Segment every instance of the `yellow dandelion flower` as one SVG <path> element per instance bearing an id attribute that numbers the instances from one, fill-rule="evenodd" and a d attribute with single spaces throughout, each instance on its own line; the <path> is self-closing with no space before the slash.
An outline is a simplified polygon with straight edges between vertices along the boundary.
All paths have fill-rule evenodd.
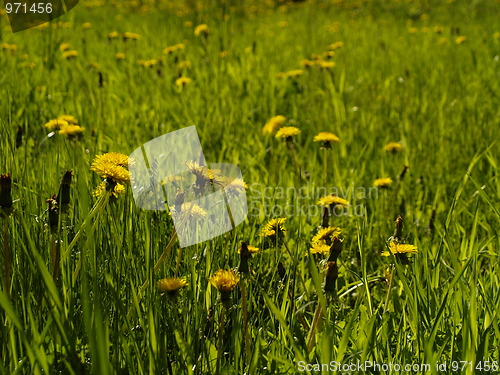
<path id="1" fill-rule="evenodd" d="M 395 242 L 391 242 L 389 250 L 386 250 L 381 253 L 382 256 L 390 256 L 391 252 L 393 254 L 400 254 L 411 253 L 413 254 L 418 253 L 417 247 L 413 245 L 409 244 L 400 244 Z"/>
<path id="2" fill-rule="evenodd" d="M 131 40 L 137 40 L 141 38 L 141 36 L 139 34 L 130 32 L 126 32 L 122 34 L 122 38 L 124 41 Z"/>
<path id="3" fill-rule="evenodd" d="M 86 22 L 82 24 L 82 28 L 85 29 L 89 29 L 93 26 L 92 25 L 90 22 Z"/>
<path id="4" fill-rule="evenodd" d="M 222 177 L 218 178 L 218 182 L 224 189 L 225 193 L 232 196 L 236 196 L 240 194 L 245 190 L 248 190 L 248 186 L 244 181 L 243 179 L 239 178 L 234 178 L 222 176 Z"/>
<path id="5" fill-rule="evenodd" d="M 74 59 L 75 58 L 78 56 L 78 52 L 75 50 L 69 50 L 64 52 L 63 51 L 62 57 L 68 60 Z"/>
<path id="6" fill-rule="evenodd" d="M 154 66 L 158 63 L 158 60 L 156 59 L 151 59 L 149 60 L 139 60 L 138 63 L 140 65 L 147 68 Z"/>
<path id="7" fill-rule="evenodd" d="M 95 157 L 94 162 L 101 163 L 105 163 L 114 164 L 119 166 L 126 167 L 129 165 L 130 161 L 129 157 L 126 155 L 119 153 L 113 152 L 109 152 L 109 153 L 98 155 Z"/>
<path id="8" fill-rule="evenodd" d="M 323 228 L 319 230 L 317 234 L 312 238 L 311 242 L 312 244 L 323 241 L 324 242 L 331 244 L 331 242 L 334 237 L 338 237 L 341 233 L 341 229 L 337 227 L 326 227 L 328 228 Z"/>
<path id="9" fill-rule="evenodd" d="M 175 85 L 179 87 L 183 87 L 192 82 L 192 80 L 190 78 L 186 77 L 180 77 L 175 81 Z"/>
<path id="10" fill-rule="evenodd" d="M 103 178 L 108 178 L 112 180 L 117 183 L 125 184 L 130 182 L 130 174 L 128 170 L 123 167 L 117 165 L 106 163 L 92 163 L 91 170 L 97 173 Z"/>
<path id="11" fill-rule="evenodd" d="M 195 27 L 194 34 L 196 36 L 207 36 L 209 33 L 209 29 L 207 24 L 201 24 Z"/>
<path id="12" fill-rule="evenodd" d="M 63 52 L 67 51 L 71 49 L 71 45 L 68 43 L 62 43 L 59 47 L 59 49 L 62 53 Z"/>
<path id="13" fill-rule="evenodd" d="M 78 124 L 78 121 L 74 116 L 70 115 L 62 115 L 58 117 L 58 120 L 66 121 L 67 123 L 72 124 Z"/>
<path id="14" fill-rule="evenodd" d="M 118 60 L 122 60 L 126 58 L 126 57 L 125 53 L 120 52 L 115 54 L 115 58 Z"/>
<path id="15" fill-rule="evenodd" d="M 53 119 L 44 124 L 44 126 L 49 130 L 58 130 L 63 127 L 68 125 L 70 124 L 66 121 L 61 119 Z"/>
<path id="16" fill-rule="evenodd" d="M 289 139 L 294 136 L 298 135 L 301 131 L 297 127 L 291 126 L 286 126 L 288 127 L 283 127 L 278 130 L 275 136 L 277 138 Z"/>
<path id="17" fill-rule="evenodd" d="M 85 128 L 78 125 L 73 124 L 69 124 L 65 126 L 63 126 L 61 127 L 58 133 L 62 135 L 73 136 L 79 135 L 80 134 L 84 132 Z"/>
<path id="18" fill-rule="evenodd" d="M 180 216 L 188 217 L 199 220 L 203 219 L 207 216 L 207 212 L 201 207 L 195 203 L 191 202 L 186 202 L 181 205 L 180 209 Z M 177 211 L 175 206 L 169 207 L 171 216 L 175 216 L 179 215 Z"/>
<path id="19" fill-rule="evenodd" d="M 390 142 L 384 146 L 384 151 L 393 153 L 394 154 L 399 152 L 403 150 L 403 146 L 400 143 L 396 142 Z"/>
<path id="20" fill-rule="evenodd" d="M 117 183 L 113 188 L 112 192 L 111 193 L 114 198 L 118 198 L 120 196 L 119 195 L 123 194 L 127 191 L 126 190 L 125 186 L 119 183 Z M 103 194 L 107 187 L 107 183 L 103 180 L 95 189 L 92 194 L 93 196 L 98 198 L 99 197 Z"/>
<path id="21" fill-rule="evenodd" d="M 2 43 L 0 46 L 3 50 L 6 50 L 10 52 L 15 52 L 17 49 L 17 45 L 13 44 L 6 43 Z"/>
<path id="22" fill-rule="evenodd" d="M 285 218 L 276 218 L 268 221 L 265 225 L 261 233 L 260 232 L 260 236 L 265 237 L 270 237 L 281 236 L 285 234 L 286 230 L 284 226 L 284 224 L 287 219 Z"/>
<path id="23" fill-rule="evenodd" d="M 294 78 L 300 76 L 304 73 L 304 71 L 300 69 L 296 69 L 288 71 L 285 73 L 286 77 L 287 78 Z"/>
<path id="24" fill-rule="evenodd" d="M 248 245 L 247 246 L 248 251 L 252 254 L 255 254 L 260 252 L 260 249 L 254 246 Z M 238 254 L 242 253 L 241 252 L 241 246 L 238 250 Z"/>
<path id="25" fill-rule="evenodd" d="M 162 292 L 165 292 L 170 295 L 176 295 L 179 291 L 179 290 L 188 285 L 189 285 L 184 278 L 173 277 L 171 278 L 164 278 L 159 280 L 156 285 L 157 289 Z"/>
<path id="26" fill-rule="evenodd" d="M 334 43 L 329 45 L 328 48 L 329 50 L 333 51 L 341 48 L 344 47 L 344 43 L 342 41 L 338 41 Z"/>
<path id="27" fill-rule="evenodd" d="M 284 125 L 286 121 L 286 117 L 281 115 L 277 115 L 279 116 L 275 116 L 268 120 L 262 129 L 263 134 L 271 134 L 275 133 L 278 129 Z"/>
<path id="28" fill-rule="evenodd" d="M 348 201 L 335 195 L 330 195 L 320 198 L 317 202 L 317 204 L 322 206 L 326 206 L 331 205 L 347 207 L 350 203 Z"/>
<path id="29" fill-rule="evenodd" d="M 409 29 L 408 27 L 408 32 L 411 34 L 416 34 L 418 31 L 419 30 L 415 27 L 410 27 Z"/>
<path id="30" fill-rule="evenodd" d="M 455 39 L 455 43 L 459 45 L 465 43 L 467 41 L 467 37 L 465 36 L 459 36 Z"/>
<path id="31" fill-rule="evenodd" d="M 322 69 L 329 69 L 335 67 L 335 62 L 331 61 L 318 60 L 316 63 L 316 65 L 320 67 Z"/>
<path id="32" fill-rule="evenodd" d="M 184 70 L 190 68 L 191 68 L 192 64 L 191 61 L 187 60 L 183 60 L 178 63 L 178 66 L 179 70 Z"/>
<path id="33" fill-rule="evenodd" d="M 373 186 L 376 187 L 383 188 L 387 188 L 392 184 L 393 180 L 390 178 L 380 178 L 375 180 Z"/>
<path id="34" fill-rule="evenodd" d="M 112 39 L 117 39 L 119 37 L 119 33 L 117 31 L 113 31 L 113 32 L 108 33 L 107 38 L 111 40 Z"/>
<path id="35" fill-rule="evenodd" d="M 205 166 L 203 166 L 198 163 L 194 161 L 187 161 L 186 165 L 190 172 L 194 174 L 197 178 L 196 184 L 204 186 L 206 183 L 211 182 L 213 183 L 216 179 L 221 178 L 221 170 L 217 169 L 210 169 Z"/>
<path id="36" fill-rule="evenodd" d="M 226 270 L 220 269 L 209 278 L 209 282 L 222 293 L 229 293 L 235 289 L 239 282 L 239 276 L 232 270 Z"/>
<path id="37" fill-rule="evenodd" d="M 311 254 L 322 254 L 326 255 L 329 254 L 330 249 L 331 245 L 326 244 L 326 242 L 324 241 L 320 241 L 312 244 L 311 248 L 309 250 Z"/>
<path id="38" fill-rule="evenodd" d="M 130 172 L 124 167 L 128 165 L 128 157 L 125 155 L 117 153 L 109 153 L 107 154 L 99 155 L 95 157 L 90 169 L 98 174 L 103 178 L 107 178 L 110 179 L 116 183 L 125 184 L 130 182 Z"/>
<path id="39" fill-rule="evenodd" d="M 333 51 L 327 51 L 323 53 L 324 57 L 326 57 L 328 59 L 334 56 L 335 56 L 335 52 Z"/>
<path id="40" fill-rule="evenodd" d="M 309 68 L 315 65 L 315 62 L 311 60 L 306 59 L 302 59 L 300 62 L 300 65 L 306 68 Z"/>
<path id="41" fill-rule="evenodd" d="M 334 134 L 330 132 L 320 132 L 314 137 L 313 141 L 316 142 L 322 142 L 324 147 L 329 148 L 332 142 L 333 143 L 338 143 L 340 142 L 340 138 Z"/>

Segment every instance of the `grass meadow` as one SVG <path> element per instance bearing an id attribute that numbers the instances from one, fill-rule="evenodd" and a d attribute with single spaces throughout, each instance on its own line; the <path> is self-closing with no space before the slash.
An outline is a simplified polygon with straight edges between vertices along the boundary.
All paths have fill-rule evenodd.
<path id="1" fill-rule="evenodd" d="M 326 374 L 334 373 L 369 374 L 500 374 L 499 178 L 500 92 L 500 2 L 496 0 L 390 0 L 230 1 L 83 1 L 64 16 L 33 29 L 12 34 L 5 10 L 0 15 L 0 200 L 1 211 L 0 370 L 5 374 Z M 231 232 L 181 250 L 168 211 L 144 211 L 135 204 L 130 183 L 92 166 L 96 156 L 114 152 L 126 155 L 153 138 L 195 124 L 208 162 L 237 163 L 247 186 L 249 217 Z M 379 363 L 379 368 L 344 367 L 364 363 Z"/>

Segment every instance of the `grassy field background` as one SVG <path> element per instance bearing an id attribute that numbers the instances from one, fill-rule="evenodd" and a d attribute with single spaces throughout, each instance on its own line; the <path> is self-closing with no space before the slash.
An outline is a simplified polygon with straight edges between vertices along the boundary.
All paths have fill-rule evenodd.
<path id="1" fill-rule="evenodd" d="M 373 361 L 382 364 L 431 364 L 431 374 L 495 374 L 493 362 L 500 358 L 499 202 L 500 68 L 500 1 L 324 1 L 290 2 L 221 0 L 202 2 L 118 2 L 84 1 L 64 16 L 42 27 L 12 34 L 6 14 L 0 15 L 0 172 L 12 175 L 13 210 L 2 209 L 2 271 L 0 297 L 0 367 L 2 373 L 121 374 L 283 374 L 299 372 L 298 363 L 321 364 Z M 153 269 L 174 233 L 172 219 L 166 212 L 143 211 L 135 205 L 130 187 L 117 200 L 99 200 L 91 195 L 101 179 L 89 169 L 95 155 L 113 151 L 127 154 L 154 137 L 196 124 L 207 161 L 239 164 L 248 185 L 249 218 L 233 231 L 209 241 L 180 250 L 176 242 L 156 273 Z M 316 202 L 320 188 L 337 189 L 350 204 L 344 215 L 333 217 L 331 224 L 342 228 L 343 249 L 338 260 L 339 275 L 334 296 L 323 290 L 327 255 L 307 253 L 322 220 Z M 242 277 L 227 310 L 208 278 L 218 270 L 238 267 L 241 240 L 262 249 L 249 260 L 253 274 Z M 48 227 L 47 199 L 58 192 L 61 179 L 66 170 L 72 170 L 71 205 L 53 230 Z M 397 215 L 404 217 L 404 241 L 419 248 L 408 265 L 380 255 L 387 247 Z M 279 114 L 302 132 L 293 138 L 295 162 L 286 141 L 261 132 L 265 122 Z M 61 115 L 74 115 L 85 130 L 78 139 L 51 133 L 43 124 Z M 264 249 L 261 231 L 267 220 L 287 216 L 285 238 L 278 246 Z M 174 302 L 153 287 L 160 278 L 182 275 L 188 283 Z M 334 132 L 342 141 L 326 151 L 312 138 L 321 131 Z M 52 249 L 60 248 L 59 276 L 53 280 Z M 374 179 L 391 177 L 389 189 L 373 189 Z M 386 153 L 383 148 L 388 142 L 401 142 L 402 152 Z M 195 36 L 194 29 L 202 23 L 208 26 L 208 36 Z M 69 59 L 63 57 L 64 42 L 79 54 Z M 139 33 L 139 40 L 123 40 L 125 32 Z M 163 49 L 182 43 L 185 48 L 169 53 Z M 282 211 L 286 206 L 307 207 L 306 211 Z M 299 69 L 302 74 L 286 78 L 281 73 Z M 342 42 L 331 56 L 324 55 L 335 42 Z M 192 79 L 185 86 L 175 84 L 179 76 Z M 435 363 L 447 363 L 446 371 L 438 371 Z M 301 60 L 317 61 L 309 68 Z M 325 153 L 329 163 L 325 182 Z M 334 67 L 316 62 L 336 62 Z M 147 281 L 142 297 L 137 293 Z M 399 373 L 381 370 L 377 374 Z"/>

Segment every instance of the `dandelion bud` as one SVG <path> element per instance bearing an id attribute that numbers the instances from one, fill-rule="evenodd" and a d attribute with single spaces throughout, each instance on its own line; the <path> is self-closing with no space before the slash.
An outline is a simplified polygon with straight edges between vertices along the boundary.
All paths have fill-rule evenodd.
<path id="1" fill-rule="evenodd" d="M 184 192 L 179 189 L 178 188 L 175 198 L 175 204 L 174 202 L 175 207 L 175 211 L 179 213 L 182 211 L 182 205 L 184 202 L 185 192 Z"/>
<path id="2" fill-rule="evenodd" d="M 58 204 L 62 207 L 69 205 L 70 201 L 70 186 L 72 181 L 73 173 L 71 170 L 67 170 L 64 174 L 61 181 L 59 189 L 59 192 L 56 199 Z"/>
<path id="3" fill-rule="evenodd" d="M 432 235 L 434 234 L 435 227 L 435 223 L 436 211 L 434 208 L 431 213 L 430 220 L 429 218 L 429 223 L 427 228 L 428 232 Z"/>
<path id="4" fill-rule="evenodd" d="M 324 291 L 327 293 L 335 293 L 336 289 L 336 281 L 338 278 L 338 267 L 336 261 L 329 261 L 327 264 L 327 268 L 324 287 Z"/>
<path id="5" fill-rule="evenodd" d="M 403 169 L 400 173 L 398 177 L 398 180 L 401 181 L 403 180 L 405 176 L 407 171 L 409 168 L 406 164 L 405 166 L 404 164 Z"/>
<path id="6" fill-rule="evenodd" d="M 324 206 L 323 208 L 322 217 L 322 227 L 325 228 L 329 227 L 329 225 L 330 209 L 328 206 Z"/>
<path id="7" fill-rule="evenodd" d="M 59 219 L 59 213 L 58 206 L 56 198 L 56 195 L 54 195 L 49 199 L 47 200 L 48 206 L 48 223 L 50 228 L 53 232 L 57 230 Z"/>
<path id="8" fill-rule="evenodd" d="M 332 245 L 330 247 L 330 251 L 329 256 L 327 260 L 329 262 L 336 262 L 342 250 L 342 240 L 338 237 L 334 237 L 332 241 Z"/>
<path id="9" fill-rule="evenodd" d="M 395 222 L 395 231 L 393 237 L 393 239 L 397 241 L 401 241 L 403 237 L 402 235 L 403 223 L 403 218 L 400 216 L 398 216 Z"/>
<path id="10" fill-rule="evenodd" d="M 20 126 L 19 125 L 16 134 L 16 149 L 20 148 L 22 145 L 23 132 L 23 128 Z"/>
<path id="11" fill-rule="evenodd" d="M 240 254 L 240 263 L 238 269 L 239 273 L 249 273 L 249 267 L 248 262 L 252 255 L 251 254 L 245 241 L 241 243 Z"/>
<path id="12" fill-rule="evenodd" d="M 286 274 L 286 270 L 282 262 L 280 260 L 277 267 L 277 272 L 281 281 L 282 280 L 285 278 Z"/>
<path id="13" fill-rule="evenodd" d="M 4 175 L 0 175 L 0 207 L 8 209 L 12 207 L 12 198 L 11 194 L 12 182 L 10 174 L 2 174 Z"/>

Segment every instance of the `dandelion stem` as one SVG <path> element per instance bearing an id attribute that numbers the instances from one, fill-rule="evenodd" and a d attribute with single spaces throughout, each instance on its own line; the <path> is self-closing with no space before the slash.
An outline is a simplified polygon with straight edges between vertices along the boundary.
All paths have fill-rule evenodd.
<path id="1" fill-rule="evenodd" d="M 217 350 L 218 350 L 217 355 L 216 370 L 215 375 L 219 375 L 220 373 L 221 361 L 221 357 L 223 350 L 222 345 L 222 341 L 225 323 L 225 317 L 226 309 L 227 308 L 223 307 L 221 312 L 220 323 L 218 339 L 218 343 Z"/>
<path id="2" fill-rule="evenodd" d="M 322 313 L 322 309 L 320 301 L 318 299 L 318 302 L 316 310 L 314 315 L 313 320 L 309 333 L 308 344 L 307 346 L 309 354 L 311 352 L 314 345 L 314 340 L 316 331 L 319 325 Z"/>
<path id="3" fill-rule="evenodd" d="M 300 183 L 301 179 L 300 168 L 297 160 L 296 155 L 294 144 L 292 139 L 291 138 L 287 138 L 286 143 L 290 151 L 292 161 L 294 165 L 299 183 Z"/>
<path id="4" fill-rule="evenodd" d="M 323 150 L 325 151 L 325 187 L 329 186 L 328 185 L 328 179 L 329 161 L 329 150 L 327 149 Z"/>
<path id="5" fill-rule="evenodd" d="M 384 309 L 384 313 L 388 311 L 387 307 L 388 305 L 389 297 L 392 285 L 393 278 L 394 274 L 394 270 L 395 270 L 394 266 L 391 266 L 391 271 L 389 283 L 388 289 L 385 302 Z"/>
<path id="6" fill-rule="evenodd" d="M 59 249 L 56 243 L 56 235 L 53 233 L 51 233 L 51 241 L 50 239 L 51 244 L 51 248 L 52 266 L 52 275 L 54 282 L 56 282 L 58 274 L 59 262 L 59 258 L 60 254 L 59 253 Z"/>
<path id="7" fill-rule="evenodd" d="M 242 299 L 243 326 L 244 330 L 245 343 L 245 347 L 247 360 L 247 364 L 250 365 L 251 357 L 251 352 L 249 335 L 248 330 L 248 321 L 247 304 L 246 291 L 245 280 L 243 276 L 240 283 Z"/>
<path id="8" fill-rule="evenodd" d="M 175 273 L 174 275 L 177 276 L 179 271 L 181 259 L 182 257 L 182 248 L 180 247 L 178 251 L 176 264 L 176 268 Z"/>
<path id="9" fill-rule="evenodd" d="M 11 299 L 11 295 L 10 291 L 11 287 L 10 274 L 10 253 L 8 241 L 8 223 L 6 218 L 4 218 L 3 232 L 4 248 L 4 263 L 5 271 L 6 287 L 7 295 L 9 300 Z"/>

